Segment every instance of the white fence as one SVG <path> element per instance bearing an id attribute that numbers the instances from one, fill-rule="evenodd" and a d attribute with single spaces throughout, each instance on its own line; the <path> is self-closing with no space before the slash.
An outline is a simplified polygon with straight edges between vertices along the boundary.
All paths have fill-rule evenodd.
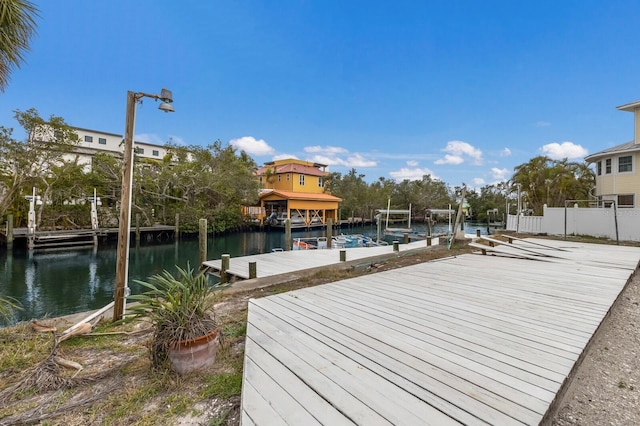
<path id="1" fill-rule="evenodd" d="M 509 215 L 507 219 L 507 230 L 526 233 L 557 235 L 586 235 L 604 238 L 616 239 L 616 229 L 620 241 L 640 241 L 640 209 L 630 208 L 617 209 L 609 208 L 580 208 L 576 206 L 566 208 L 551 208 L 544 206 L 543 216 L 525 216 Z"/>

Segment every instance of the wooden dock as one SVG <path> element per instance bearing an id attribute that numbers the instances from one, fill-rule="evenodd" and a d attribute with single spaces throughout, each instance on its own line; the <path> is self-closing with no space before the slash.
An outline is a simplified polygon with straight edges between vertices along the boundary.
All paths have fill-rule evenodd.
<path id="1" fill-rule="evenodd" d="M 328 266 L 340 263 L 340 249 L 326 249 L 324 250 L 297 250 L 277 252 L 231 258 L 226 273 L 230 279 L 249 279 L 249 263 L 256 262 L 257 278 L 261 278 L 319 267 Z M 346 251 L 346 261 L 350 261 L 374 257 L 392 253 L 393 245 L 349 248 L 341 249 Z M 222 259 L 202 262 L 202 266 L 208 269 L 213 275 L 219 275 L 222 268 Z M 420 241 L 407 244 L 398 245 L 400 252 L 426 247 L 426 241 Z M 432 245 L 438 245 L 438 238 L 433 238 Z"/>
<path id="2" fill-rule="evenodd" d="M 589 341 L 636 268 L 640 257 L 639 248 L 537 240 L 516 240 L 497 249 L 516 252 L 484 256 L 468 254 L 249 301 L 249 308 L 242 396 L 242 425 L 271 425 L 437 425 L 460 424 L 538 425 L 543 419 Z"/>
<path id="3" fill-rule="evenodd" d="M 12 240 L 19 244 L 32 246 L 29 249 L 40 250 L 63 249 L 72 249 L 90 246 L 96 246 L 99 239 L 109 239 L 116 238 L 119 231 L 119 228 L 109 228 L 87 229 L 63 230 L 37 231 L 31 235 L 26 228 L 14 228 L 13 233 Z M 130 231 L 134 238 L 144 239 L 146 241 L 167 241 L 175 238 L 175 226 L 155 225 L 154 226 L 136 227 L 132 227 Z"/>

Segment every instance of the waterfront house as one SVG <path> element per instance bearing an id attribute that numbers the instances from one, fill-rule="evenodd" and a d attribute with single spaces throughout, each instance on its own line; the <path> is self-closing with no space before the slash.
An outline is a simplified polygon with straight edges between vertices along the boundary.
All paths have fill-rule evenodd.
<path id="1" fill-rule="evenodd" d="M 326 165 L 294 159 L 285 159 L 266 163 L 254 173 L 260 184 L 260 212 L 257 218 L 272 226 L 284 226 L 285 219 L 289 218 L 293 227 L 309 227 L 325 225 L 328 218 L 337 221 L 339 204 L 342 200 L 341 198 L 325 193 L 324 180 L 327 174 Z"/>
<path id="2" fill-rule="evenodd" d="M 596 180 L 596 195 L 600 205 L 607 205 L 614 201 L 619 208 L 633 208 L 638 207 L 638 196 L 640 192 L 640 175 L 638 171 L 640 156 L 640 100 L 617 107 L 618 110 L 634 113 L 634 137 L 632 141 L 603 150 L 590 155 L 585 158 L 585 162 L 595 164 Z"/>

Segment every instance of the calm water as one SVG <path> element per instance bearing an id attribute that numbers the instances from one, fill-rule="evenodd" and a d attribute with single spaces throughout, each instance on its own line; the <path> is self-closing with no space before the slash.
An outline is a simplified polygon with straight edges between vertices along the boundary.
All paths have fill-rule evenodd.
<path id="1" fill-rule="evenodd" d="M 113 300 L 115 281 L 116 247 L 103 245 L 96 250 L 59 251 L 47 253 L 37 253 L 30 255 L 26 252 L 0 252 L 0 294 L 14 297 L 20 301 L 24 309 L 17 313 L 15 320 L 19 321 L 37 318 L 59 316 L 101 308 Z M 129 283 L 133 294 L 141 290 L 134 280 L 145 280 L 151 275 L 167 270 L 175 272 L 175 264 L 185 268 L 188 262 L 197 269 L 199 257 L 197 238 L 168 244 L 132 246 L 130 250 Z M 248 232 L 213 237 L 208 240 L 208 259 L 217 259 L 227 252 L 231 257 L 270 252 L 272 248 L 284 247 L 284 234 L 280 232 Z M 374 225 L 333 231 L 335 233 L 360 233 L 375 237 L 376 229 Z M 293 238 L 326 235 L 324 230 L 294 232 Z M 475 233 L 475 228 L 486 234 L 486 228 L 467 225 L 465 229 L 467 233 Z M 447 225 L 435 228 L 434 232 L 446 232 Z"/>

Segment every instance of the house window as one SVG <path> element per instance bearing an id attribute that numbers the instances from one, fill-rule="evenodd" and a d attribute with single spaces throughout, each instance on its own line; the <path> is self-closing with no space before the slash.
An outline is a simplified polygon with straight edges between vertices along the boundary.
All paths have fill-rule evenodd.
<path id="1" fill-rule="evenodd" d="M 597 163 L 597 174 L 599 177 L 602 173 L 602 163 L 603 162 L 599 161 Z"/>
<path id="2" fill-rule="evenodd" d="M 281 182 L 281 176 L 279 173 L 277 177 L 278 179 L 277 178 L 278 182 Z"/>
<path id="3" fill-rule="evenodd" d="M 261 175 L 259 178 L 259 184 L 262 185 L 263 183 L 263 178 Z"/>
<path id="4" fill-rule="evenodd" d="M 286 174 L 286 181 L 289 181 L 290 179 L 290 174 Z"/>
<path id="5" fill-rule="evenodd" d="M 612 169 L 612 165 L 611 161 L 612 161 L 611 159 L 607 159 L 605 162 L 605 173 L 607 174 L 611 174 Z"/>
<path id="6" fill-rule="evenodd" d="M 106 142 L 107 144 L 106 138 L 99 138 L 99 144 L 106 145 Z"/>
<path id="7" fill-rule="evenodd" d="M 323 187 L 323 179 L 324 178 L 320 177 L 318 179 L 318 185 L 319 187 Z"/>
<path id="8" fill-rule="evenodd" d="M 89 143 L 93 142 L 93 137 L 91 136 L 85 135 L 84 137 L 84 141 Z"/>
<path id="9" fill-rule="evenodd" d="M 153 150 L 152 153 L 152 155 L 157 157 L 158 155 L 159 157 L 159 151 L 157 150 Z"/>
<path id="10" fill-rule="evenodd" d="M 618 207 L 625 208 L 633 208 L 634 206 L 634 194 L 626 194 L 622 195 L 618 195 L 617 197 Z"/>
<path id="11" fill-rule="evenodd" d="M 305 176 L 302 174 L 301 173 L 299 180 L 299 182 L 300 186 L 304 186 Z"/>
<path id="12" fill-rule="evenodd" d="M 139 155 L 143 155 L 144 154 L 144 150 L 143 148 L 135 147 L 134 150 L 135 153 Z"/>
<path id="13" fill-rule="evenodd" d="M 618 160 L 618 172 L 620 173 L 627 172 L 631 172 L 632 170 L 632 156 L 625 156 L 623 157 L 619 157 Z"/>

